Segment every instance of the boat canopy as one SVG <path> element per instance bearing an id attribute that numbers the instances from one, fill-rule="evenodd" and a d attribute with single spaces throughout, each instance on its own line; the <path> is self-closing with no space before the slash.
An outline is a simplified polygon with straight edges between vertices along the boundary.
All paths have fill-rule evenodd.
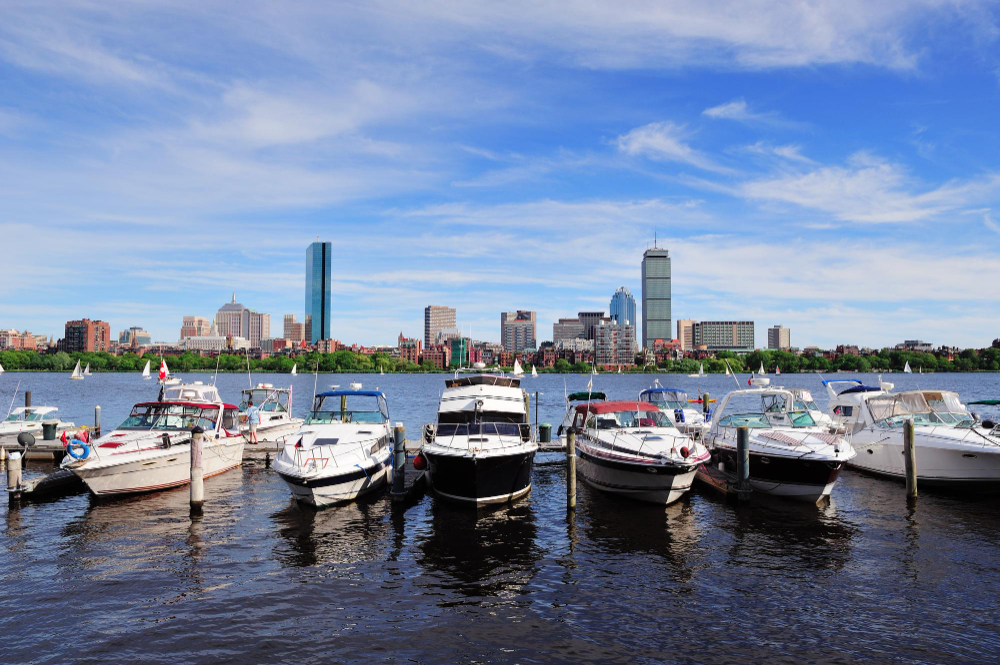
<path id="1" fill-rule="evenodd" d="M 687 394 L 687 390 L 665 387 L 656 387 L 652 388 L 648 388 L 640 392 L 640 396 L 648 394 L 661 393 L 666 393 Z"/>
<path id="2" fill-rule="evenodd" d="M 520 378 L 509 377 L 493 374 L 473 374 L 462 376 L 457 374 L 455 378 L 446 380 L 446 388 L 452 388 L 465 386 L 482 385 L 512 387 L 516 388 L 520 386 Z"/>
<path id="3" fill-rule="evenodd" d="M 647 402 L 629 401 L 609 401 L 605 402 L 601 402 L 582 404 L 576 407 L 577 413 L 590 412 L 600 414 L 622 411 L 645 411 L 658 412 L 659 410 L 656 406 Z"/>
<path id="4" fill-rule="evenodd" d="M 374 390 L 334 390 L 318 393 L 315 397 L 328 397 L 351 396 L 385 397 L 382 392 Z"/>
<path id="5" fill-rule="evenodd" d="M 873 392 L 877 392 L 885 390 L 881 387 L 868 386 L 860 384 L 853 387 L 847 389 L 839 393 L 840 395 L 858 393 Z"/>
<path id="6" fill-rule="evenodd" d="M 602 401 L 607 399 L 606 393 L 599 391 L 595 391 L 593 392 L 578 392 L 570 393 L 567 397 L 567 401 Z"/>

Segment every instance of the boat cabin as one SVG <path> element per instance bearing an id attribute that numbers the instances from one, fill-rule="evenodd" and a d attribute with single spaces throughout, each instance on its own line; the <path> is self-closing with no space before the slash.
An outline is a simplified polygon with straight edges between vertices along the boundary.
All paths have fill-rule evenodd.
<path id="1" fill-rule="evenodd" d="M 792 391 L 781 388 L 753 388 L 732 392 L 728 394 L 717 411 L 715 425 L 720 428 L 746 426 L 750 428 L 762 428 L 785 427 L 797 428 L 818 426 L 816 422 L 803 402 L 797 399 Z"/>
<path id="2" fill-rule="evenodd" d="M 688 393 L 684 390 L 673 388 L 656 386 L 641 391 L 639 395 L 639 400 L 653 404 L 661 409 L 688 409 L 692 408 L 688 401 Z"/>
<path id="3" fill-rule="evenodd" d="M 206 402 L 217 404 L 223 402 L 216 387 L 212 385 L 207 385 L 199 381 L 191 383 L 185 383 L 173 386 L 169 386 L 164 389 L 164 394 L 163 401 Z"/>
<path id="4" fill-rule="evenodd" d="M 189 430 L 198 425 L 206 432 L 216 432 L 221 429 L 227 432 L 234 432 L 238 430 L 237 419 L 237 406 L 228 404 L 217 403 L 170 401 L 162 401 L 139 403 L 134 406 L 129 416 L 117 429 L 137 431 L 155 430 L 174 431 Z"/>
<path id="5" fill-rule="evenodd" d="M 336 389 L 317 394 L 312 409 L 304 424 L 361 423 L 385 424 L 389 422 L 389 412 L 384 394 L 374 390 L 340 390 Z"/>
<path id="6" fill-rule="evenodd" d="M 576 407 L 576 414 L 573 425 L 576 430 L 612 430 L 646 428 L 675 428 L 671 419 L 656 406 L 648 402 L 636 401 L 608 401 L 604 402 L 582 404 Z"/>
<path id="7" fill-rule="evenodd" d="M 271 383 L 258 383 L 255 387 L 242 390 L 239 410 L 241 414 L 245 414 L 250 400 L 263 412 L 268 413 L 290 413 L 291 390 L 284 388 L 275 388 Z"/>
<path id="8" fill-rule="evenodd" d="M 40 423 L 44 420 L 54 418 L 54 414 L 58 409 L 56 407 L 38 406 L 40 407 L 20 407 L 13 409 L 8 417 L 2 422 L 9 423 Z"/>

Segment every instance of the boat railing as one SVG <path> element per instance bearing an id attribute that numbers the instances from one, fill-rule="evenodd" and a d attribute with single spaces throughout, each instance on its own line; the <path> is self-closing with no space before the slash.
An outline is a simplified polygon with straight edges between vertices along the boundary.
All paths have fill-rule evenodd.
<path id="1" fill-rule="evenodd" d="M 295 464 L 300 467 L 306 467 L 311 463 L 315 466 L 317 471 L 327 468 L 332 461 L 334 468 L 341 468 L 341 458 L 350 455 L 356 460 L 359 453 L 364 457 L 379 451 L 390 439 L 387 435 L 382 437 L 376 437 L 347 444 L 319 444 L 305 448 L 295 447 Z M 331 453 L 326 449 L 335 448 L 335 452 Z M 354 466 L 358 463 L 353 460 L 349 466 Z"/>
<path id="2" fill-rule="evenodd" d="M 599 436 L 593 436 L 613 452 L 625 453 L 630 455 L 655 459 L 661 459 L 663 455 L 660 451 L 652 452 L 652 444 L 647 445 L 647 440 L 648 434 L 644 436 L 640 436 L 641 432 L 630 432 L 620 429 L 614 429 L 614 435 L 611 441 L 601 440 Z M 627 435 L 633 439 L 640 439 L 640 444 L 638 447 L 619 444 L 619 438 Z M 677 453 L 677 437 L 672 437 L 673 440 L 669 449 L 671 453 Z M 611 430 L 595 428 L 595 433 L 603 431 L 606 432 Z"/>
<path id="3" fill-rule="evenodd" d="M 502 449 L 520 446 L 530 441 L 530 423 L 456 423 L 448 439 L 447 447 L 462 449 L 461 445 L 456 443 L 456 439 L 464 439 L 466 450 Z M 474 445 L 493 442 L 487 437 L 494 437 L 499 444 L 490 446 Z M 435 434 L 436 438 L 440 437 L 440 431 L 441 425 L 439 424 Z M 501 428 L 508 430 L 517 429 L 516 433 L 512 431 L 501 432 Z M 516 443 L 509 441 L 516 437 Z"/>

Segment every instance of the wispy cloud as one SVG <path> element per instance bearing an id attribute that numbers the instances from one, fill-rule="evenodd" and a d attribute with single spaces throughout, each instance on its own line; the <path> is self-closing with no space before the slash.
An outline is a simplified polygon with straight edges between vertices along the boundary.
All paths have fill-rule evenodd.
<path id="1" fill-rule="evenodd" d="M 802 154 L 802 147 L 796 144 L 774 145 L 769 144 L 762 141 L 759 141 L 753 144 L 742 146 L 741 150 L 748 153 L 769 157 L 774 157 L 793 162 L 798 162 L 806 164 L 815 164 L 813 160 Z"/>
<path id="2" fill-rule="evenodd" d="M 618 137 L 616 143 L 620 151 L 631 156 L 641 156 L 660 161 L 668 161 L 690 165 L 703 170 L 726 174 L 731 170 L 718 164 L 701 152 L 693 148 L 687 142 L 691 134 L 685 126 L 668 121 L 651 123 L 631 130 L 625 134 Z"/>
<path id="3" fill-rule="evenodd" d="M 739 98 L 723 104 L 705 109 L 701 115 L 714 119 L 726 119 L 750 125 L 775 127 L 789 129 L 798 129 L 805 128 L 804 124 L 785 119 L 780 113 L 773 111 L 751 111 L 745 99 Z"/>
<path id="4" fill-rule="evenodd" d="M 992 217 L 991 213 L 985 213 L 983 216 L 983 221 L 987 228 L 999 234 L 1000 234 L 1000 225 Z"/>

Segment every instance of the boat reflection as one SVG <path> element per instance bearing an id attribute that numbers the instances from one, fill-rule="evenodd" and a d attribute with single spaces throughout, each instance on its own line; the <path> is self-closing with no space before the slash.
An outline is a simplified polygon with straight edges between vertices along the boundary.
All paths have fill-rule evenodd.
<path id="1" fill-rule="evenodd" d="M 535 513 L 530 501 L 486 511 L 472 511 L 465 507 L 452 505 L 442 501 L 434 501 L 430 508 L 430 525 L 416 537 L 416 561 L 434 580 L 420 585 L 439 593 L 442 589 L 460 594 L 464 599 L 457 602 L 473 602 L 484 597 L 511 599 L 526 592 L 525 587 L 535 575 L 542 554 L 536 542 L 538 528 Z M 442 602 L 446 606 L 455 601 L 449 599 Z"/>
<path id="2" fill-rule="evenodd" d="M 274 556 L 283 565 L 293 567 L 306 567 L 324 564 L 347 564 L 382 560 L 393 536 L 392 526 L 389 520 L 391 505 L 385 496 L 368 498 L 320 510 L 297 504 L 292 500 L 283 508 L 269 516 L 281 537 L 274 549 Z"/>

